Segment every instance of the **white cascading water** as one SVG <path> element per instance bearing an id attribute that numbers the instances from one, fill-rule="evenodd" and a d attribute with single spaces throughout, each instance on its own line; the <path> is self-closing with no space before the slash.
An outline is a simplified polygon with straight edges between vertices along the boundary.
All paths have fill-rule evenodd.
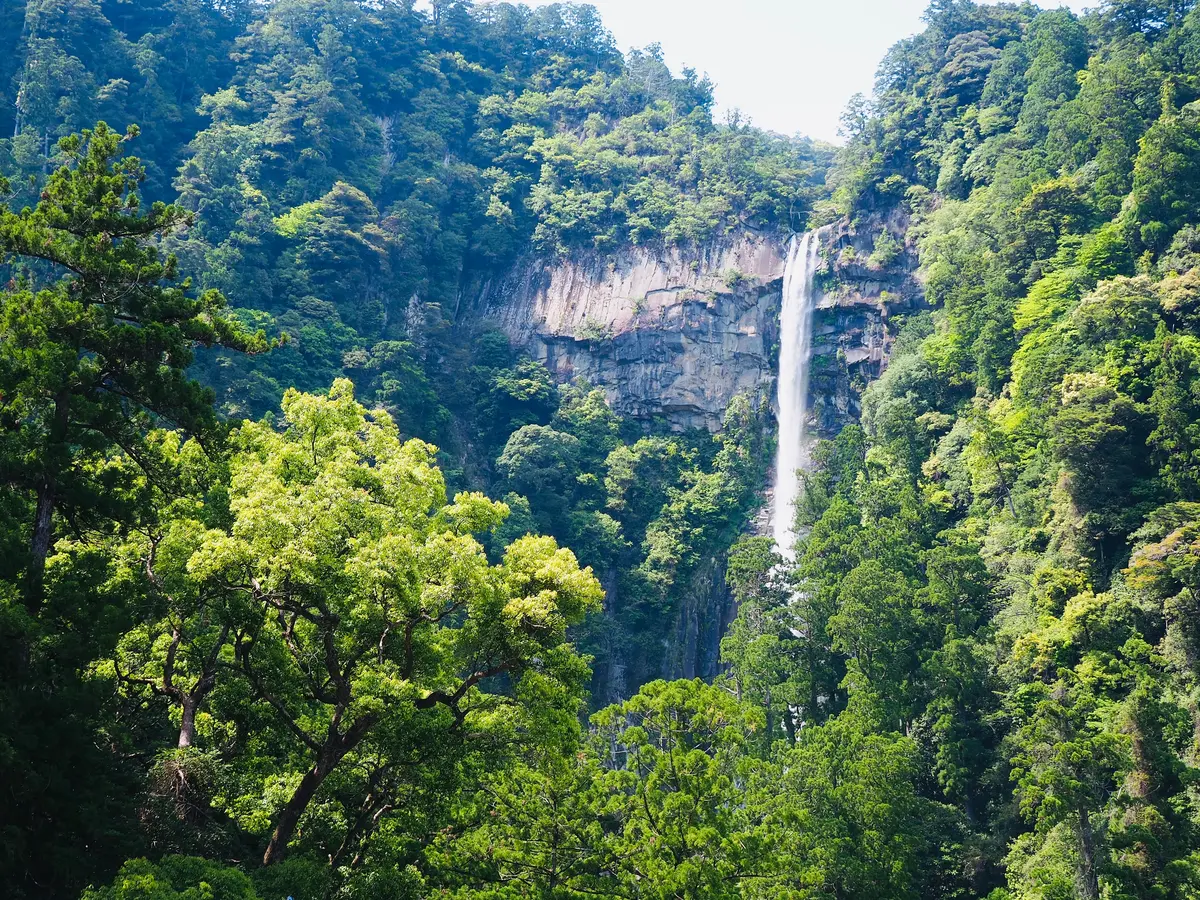
<path id="1" fill-rule="evenodd" d="M 778 435 L 772 523 L 772 534 L 778 551 L 787 559 L 793 559 L 795 538 L 794 525 L 795 506 L 800 492 L 799 470 L 807 463 L 809 445 L 806 436 L 809 374 L 812 352 L 812 327 L 815 296 L 814 276 L 820 261 L 819 231 L 811 231 L 790 240 L 784 273 L 781 318 L 781 341 L 777 385 Z"/>

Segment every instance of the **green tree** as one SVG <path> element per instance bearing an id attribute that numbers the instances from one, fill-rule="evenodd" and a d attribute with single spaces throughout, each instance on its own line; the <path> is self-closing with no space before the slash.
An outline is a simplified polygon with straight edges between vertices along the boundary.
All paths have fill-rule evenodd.
<path id="1" fill-rule="evenodd" d="M 606 828 L 614 804 L 607 791 L 601 768 L 593 754 L 555 745 L 552 752 L 491 778 L 468 808 L 475 820 L 463 835 L 448 840 L 435 851 L 440 877 L 453 884 L 463 884 L 452 896 L 482 900 L 503 900 L 531 895 L 575 900 L 615 889 L 620 860 L 612 854 L 611 840 Z"/>
<path id="2" fill-rule="evenodd" d="M 915 669 L 912 657 L 914 630 L 912 620 L 912 588 L 876 560 L 867 559 L 849 572 L 839 585 L 837 610 L 827 623 L 833 649 L 848 655 L 853 672 L 865 680 L 865 686 L 876 696 L 888 703 L 896 716 L 904 717 L 905 703 L 911 696 L 910 674 Z"/>
<path id="3" fill-rule="evenodd" d="M 153 466 L 143 435 L 151 417 L 210 438 L 217 429 L 210 393 L 185 375 L 196 345 L 265 350 L 264 337 L 248 335 L 225 314 L 223 297 L 211 290 L 194 299 L 187 280 L 178 283 L 175 257 L 162 258 L 152 241 L 185 224 L 189 217 L 180 207 L 156 203 L 143 213 L 136 191 L 145 174 L 136 158 L 119 159 L 121 139 L 103 124 L 59 143 L 65 162 L 48 180 L 36 209 L 0 211 L 0 249 L 10 259 L 29 261 L 28 274 L 5 292 L 0 362 L 5 377 L 4 415 L 20 426 L 6 432 L 4 456 L 14 465 L 9 486 L 32 495 L 34 508 L 28 527 L 30 548 L 26 566 L 28 605 L 33 612 L 40 601 L 45 560 L 52 544 L 56 513 L 84 528 L 98 508 L 119 519 L 121 513 L 105 508 L 116 498 L 103 487 L 103 458 L 117 447 L 136 465 Z"/>
<path id="4" fill-rule="evenodd" d="M 566 515 L 576 495 L 576 481 L 579 471 L 580 440 L 574 436 L 547 426 L 526 425 L 513 432 L 496 463 L 498 471 L 515 491 L 530 499 L 532 509 L 547 528 L 560 534 L 565 528 Z"/>
<path id="5" fill-rule="evenodd" d="M 1140 245 L 1156 255 L 1165 249 L 1176 232 L 1189 218 L 1190 210 L 1194 208 L 1200 188 L 1200 127 L 1195 110 L 1186 109 L 1177 112 L 1170 108 L 1139 140 L 1140 148 L 1134 167 L 1131 216 L 1136 238 Z"/>
<path id="6" fill-rule="evenodd" d="M 793 595 L 783 572 L 783 559 L 775 549 L 772 537 L 742 538 L 731 548 L 725 578 L 738 604 L 738 612 L 721 643 L 721 656 L 738 699 L 763 709 L 765 718 L 764 738 L 768 741 L 775 739 L 781 723 L 788 738 L 794 741 L 797 729 L 796 719 L 810 695 L 809 685 L 804 682 L 804 670 L 797 659 L 803 625 L 797 608 L 805 601 Z"/>
<path id="7" fill-rule="evenodd" d="M 259 900 L 259 896 L 249 878 L 236 869 L 195 857 L 169 857 L 155 864 L 143 859 L 129 861 L 123 866 L 111 885 L 99 888 L 90 888 L 83 893 L 82 900 L 198 900 L 205 897 L 214 900 Z"/>
<path id="8" fill-rule="evenodd" d="M 1197 391 L 1200 386 L 1200 347 L 1190 335 L 1169 335 L 1165 331 L 1156 340 L 1161 349 L 1161 358 L 1154 375 L 1154 391 L 1148 404 L 1157 417 L 1157 425 L 1148 437 L 1161 468 L 1160 472 L 1167 485 L 1182 500 L 1200 499 L 1200 431 L 1196 425 L 1199 412 Z"/>
<path id="9" fill-rule="evenodd" d="M 1061 824 L 1068 828 L 1076 843 L 1080 896 L 1086 900 L 1098 900 L 1100 894 L 1101 848 L 1096 835 L 1095 811 L 1115 788 L 1114 775 L 1125 765 L 1126 745 L 1119 737 L 1106 731 L 1094 720 L 1097 702 L 1084 685 L 1061 684 L 1054 693 L 1037 684 L 1021 702 L 1031 704 L 1030 716 L 1020 729 L 1012 777 L 1017 783 L 1022 812 L 1037 824 L 1039 830 L 1048 831 Z"/>
<path id="10" fill-rule="evenodd" d="M 725 691 L 698 681 L 652 682 L 627 701 L 594 715 L 599 758 L 608 770 L 605 783 L 612 799 L 610 815 L 618 817 L 610 853 L 619 861 L 621 891 L 644 881 L 648 896 L 658 898 L 730 898 L 739 896 L 741 879 L 767 877 L 774 866 L 770 853 L 772 829 L 764 813 L 740 802 L 734 786 L 745 777 L 751 761 L 743 758 L 745 742 L 763 726 L 757 712 L 744 707 Z"/>
<path id="11" fill-rule="evenodd" d="M 393 421 L 382 411 L 370 415 L 354 401 L 350 384 L 342 380 L 325 398 L 290 392 L 284 400 L 284 432 L 266 423 L 244 425 L 234 439 L 237 451 L 231 459 L 230 526 L 198 532 L 194 552 L 174 555 L 182 570 L 171 577 L 197 583 L 195 590 L 223 592 L 233 613 L 224 656 L 228 677 L 242 681 L 251 707 L 226 713 L 236 720 L 252 713 L 279 728 L 280 754 L 270 768 L 289 786 L 269 802 L 271 835 L 262 861 L 267 865 L 281 860 L 320 789 L 348 756 L 362 766 L 373 751 L 384 755 L 397 727 L 422 728 L 422 716 L 452 732 L 472 722 L 524 708 L 492 686 L 500 675 L 511 680 L 518 698 L 536 681 L 550 697 L 556 684 L 569 709 L 587 669 L 565 642 L 565 628 L 599 605 L 600 587 L 589 571 L 580 571 L 572 554 L 544 538 L 526 537 L 509 546 L 500 566 L 490 566 L 473 534 L 495 527 L 508 511 L 478 495 L 461 494 L 446 506 L 443 482 L 431 459 L 431 447 L 416 441 L 401 444 Z M 255 797 L 231 798 L 234 812 Z M 250 769 L 245 789 L 258 792 Z M 365 841 L 370 835 L 349 834 L 350 841 Z"/>
<path id="12" fill-rule="evenodd" d="M 783 755 L 782 793 L 776 780 L 756 784 L 758 790 L 778 794 L 779 845 L 776 851 L 787 863 L 786 885 L 802 897 L 838 896 L 848 898 L 891 897 L 902 898 L 928 896 L 940 873 L 933 848 L 950 833 L 951 818 L 944 809 L 920 796 L 916 786 L 919 770 L 917 747 L 911 740 L 880 727 L 866 710 L 852 708 L 819 727 L 805 728 L 796 747 Z"/>

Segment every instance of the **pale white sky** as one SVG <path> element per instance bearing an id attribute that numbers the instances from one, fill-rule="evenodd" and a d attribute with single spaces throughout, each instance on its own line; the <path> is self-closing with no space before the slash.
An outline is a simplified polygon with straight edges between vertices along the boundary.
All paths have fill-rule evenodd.
<path id="1" fill-rule="evenodd" d="M 839 117 L 849 98 L 858 91 L 869 95 L 877 65 L 891 44 L 922 29 L 920 18 L 929 0 L 663 0 L 589 0 L 599 11 L 621 50 L 657 42 L 662 45 L 668 63 L 675 72 L 687 64 L 714 80 L 719 109 L 738 107 L 758 126 L 786 134 L 801 133 L 835 142 Z M 1098 5 L 1099 0 L 1037 0 L 1042 7 L 1069 6 L 1077 11 Z M 551 0 L 534 0 L 535 5 Z"/>

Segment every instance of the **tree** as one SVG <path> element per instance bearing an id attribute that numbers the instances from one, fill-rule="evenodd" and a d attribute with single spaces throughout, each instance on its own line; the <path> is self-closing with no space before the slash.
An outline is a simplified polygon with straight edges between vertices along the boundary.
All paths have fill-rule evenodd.
<path id="1" fill-rule="evenodd" d="M 248 758 L 243 789 L 258 792 L 253 773 L 266 763 L 287 786 L 272 809 L 264 865 L 282 860 L 320 791 L 348 757 L 363 768 L 375 757 L 398 765 L 394 744 L 407 730 L 433 742 L 466 730 L 515 727 L 516 721 L 539 715 L 536 703 L 525 709 L 526 687 L 571 710 L 587 671 L 566 641 L 565 629 L 599 606 L 601 591 L 590 570 L 579 570 L 573 555 L 546 538 L 525 537 L 508 546 L 501 565 L 491 566 L 474 535 L 496 527 L 508 511 L 478 494 L 462 494 L 446 505 L 444 482 L 432 461 L 433 448 L 416 440 L 402 444 L 390 415 L 365 411 L 343 379 L 325 396 L 285 394 L 282 432 L 267 422 L 244 424 L 233 437 L 228 526 L 207 528 L 188 519 L 173 525 L 166 542 L 144 544 L 147 577 L 163 586 L 180 585 L 168 599 L 175 607 L 168 621 L 195 622 L 197 603 L 203 599 L 218 633 L 204 658 L 221 664 L 212 676 L 242 685 L 213 714 L 227 719 L 236 732 L 254 721 L 270 722 L 278 733 Z M 367 804 L 367 829 L 342 828 L 342 838 L 362 847 L 393 805 L 379 796 L 389 783 L 383 773 L 354 802 Z M 138 677 L 160 670 L 156 687 L 185 711 L 194 694 L 176 695 L 167 683 L 170 662 L 148 659 Z M 231 798 L 234 813 L 251 797 Z"/>
<path id="2" fill-rule="evenodd" d="M 1036 822 L 1040 831 L 1048 831 L 1060 823 L 1069 828 L 1077 843 L 1077 862 L 1081 897 L 1085 900 L 1098 900 L 1100 894 L 1099 877 L 1101 862 L 1094 821 L 1094 811 L 1114 788 L 1113 773 L 1123 765 L 1125 748 L 1117 736 L 1106 733 L 1087 721 L 1095 701 L 1066 686 L 1061 686 L 1064 698 L 1049 696 L 1037 703 L 1033 715 L 1020 731 L 1021 750 L 1014 760 L 1013 778 L 1017 783 L 1022 812 Z"/>
<path id="3" fill-rule="evenodd" d="M 1147 431 L 1144 409 L 1114 388 L 1101 373 L 1083 373 L 1065 378 L 1061 388 L 1062 404 L 1051 423 L 1051 436 L 1055 453 L 1064 463 L 1071 475 L 1070 491 L 1085 516 L 1084 520 L 1092 539 L 1104 540 L 1111 535 L 1131 532 L 1138 510 L 1130 505 L 1143 464 L 1135 448 L 1144 444 Z"/>
<path id="4" fill-rule="evenodd" d="M 1011 515 L 1016 518 L 1016 509 L 1012 497 L 1013 473 L 1019 461 L 1016 448 L 1010 435 L 995 421 L 991 410 L 977 406 L 968 417 L 973 433 L 964 455 L 974 483 L 974 493 L 1000 497 Z"/>
<path id="5" fill-rule="evenodd" d="M 1154 36 L 1179 23 L 1195 5 L 1195 0 L 1166 0 L 1162 2 L 1155 0 L 1105 0 L 1100 7 L 1101 20 L 1105 27 L 1119 33 L 1126 32 L 1138 32 Z"/>
<path id="6" fill-rule="evenodd" d="M 128 861 L 121 869 L 112 885 L 99 888 L 90 888 L 84 892 L 82 900 L 182 900 L 203 897 L 213 900 L 259 900 L 259 896 L 249 878 L 236 869 L 195 857 L 169 857 L 158 863 L 152 863 L 144 859 Z"/>
<path id="7" fill-rule="evenodd" d="M 755 786 L 778 797 L 774 819 L 780 823 L 778 856 L 787 862 L 784 884 L 801 896 L 833 896 L 865 900 L 872 897 L 914 898 L 926 896 L 941 874 L 932 849 L 952 832 L 948 810 L 920 796 L 916 786 L 919 770 L 917 748 L 911 740 L 880 727 L 866 703 L 847 710 L 821 726 L 804 729 L 796 747 L 787 751 L 781 759 L 783 776 Z"/>
<path id="8" fill-rule="evenodd" d="M 1187 335 L 1170 335 L 1164 330 L 1157 341 L 1161 349 L 1161 360 L 1154 374 L 1155 387 L 1148 404 L 1157 417 L 1157 425 L 1148 437 L 1166 484 L 1181 500 L 1194 500 L 1200 497 L 1200 428 L 1197 424 L 1197 413 L 1200 409 L 1200 347 L 1192 337 Z"/>
<path id="9" fill-rule="evenodd" d="M 632 534 L 642 533 L 666 502 L 670 487 L 674 485 L 685 463 L 679 444 L 671 439 L 658 437 L 645 437 L 630 445 L 622 444 L 612 451 L 605 462 L 606 472 L 604 481 L 608 507 Z"/>
<path id="10" fill-rule="evenodd" d="M 1186 109 L 1178 112 L 1168 108 L 1159 120 L 1139 140 L 1140 149 L 1133 169 L 1133 185 L 1130 219 L 1135 244 L 1156 255 L 1165 249 L 1176 232 L 1186 221 L 1200 194 L 1200 120 L 1194 110 Z"/>
<path id="11" fill-rule="evenodd" d="M 838 587 L 838 604 L 836 613 L 829 619 L 828 627 L 833 649 L 846 654 L 855 672 L 862 677 L 873 694 L 888 703 L 894 715 L 903 717 L 911 689 L 909 674 L 913 669 L 911 654 L 914 647 L 910 587 L 876 560 L 868 558 L 847 574 Z"/>
<path id="12" fill-rule="evenodd" d="M 144 214 L 136 192 L 145 172 L 136 158 L 117 159 L 122 139 L 103 124 L 59 142 L 65 163 L 49 178 L 36 209 L 0 210 L 0 250 L 28 272 L 7 289 L 0 326 L 0 363 L 8 388 L 3 398 L 3 415 L 20 426 L 6 431 L 4 455 L 14 470 L 9 487 L 32 495 L 26 601 L 32 613 L 40 603 L 45 560 L 52 543 L 56 512 L 76 529 L 89 527 L 98 511 L 114 501 L 95 469 L 116 447 L 144 470 L 154 465 L 143 435 L 149 420 L 163 420 L 211 441 L 218 429 L 209 392 L 185 376 L 196 346 L 220 345 L 251 352 L 267 348 L 263 335 L 248 335 L 225 314 L 223 297 L 211 291 L 192 298 L 189 280 L 179 281 L 175 257 L 162 258 L 152 242 L 186 223 L 190 216 L 179 207 L 156 203 Z M 119 520 L 122 513 L 104 509 Z"/>
<path id="13" fill-rule="evenodd" d="M 619 804 L 607 790 L 606 778 L 595 755 L 572 743 L 543 753 L 488 780 L 476 798 L 467 806 L 472 823 L 462 835 L 444 838 L 436 850 L 439 878 L 464 888 L 456 895 L 476 900 L 508 900 L 533 895 L 573 900 L 615 890 L 621 861 L 614 853 L 607 825 L 613 821 L 613 808 Z"/>
<path id="14" fill-rule="evenodd" d="M 1021 812 L 1036 827 L 1036 841 L 1067 840 L 1082 899 L 1099 899 L 1107 846 L 1103 818 L 1108 803 L 1130 765 L 1131 737 L 1113 727 L 1122 687 L 1132 681 L 1144 653 L 1133 636 L 1131 609 L 1117 597 L 1084 591 L 1069 600 L 1060 617 L 1046 619 L 1042 628 L 1025 636 L 1012 653 L 1023 679 L 1008 692 L 1009 709 L 1017 724 L 1011 735 L 1012 772 Z"/>
<path id="15" fill-rule="evenodd" d="M 772 537 L 743 538 L 731 548 L 726 573 L 726 580 L 738 604 L 738 612 L 721 643 L 722 660 L 728 668 L 728 677 L 739 700 L 750 703 L 763 709 L 765 717 L 764 737 L 768 742 L 775 739 L 781 723 L 788 740 L 795 741 L 799 717 L 815 715 L 815 711 L 805 706 L 812 693 L 800 655 L 804 642 L 803 597 L 794 595 L 783 571 L 783 561 L 775 549 Z"/>
<path id="16" fill-rule="evenodd" d="M 627 701 L 594 715 L 599 758 L 608 770 L 605 784 L 613 800 L 611 814 L 617 817 L 611 852 L 620 865 L 620 882 L 631 887 L 644 880 L 652 898 L 732 898 L 740 896 L 739 883 L 745 878 L 767 878 L 775 865 L 770 855 L 772 828 L 763 811 L 741 803 L 733 785 L 747 776 L 751 761 L 743 758 L 743 745 L 763 726 L 758 715 L 722 690 L 698 681 L 652 682 Z"/>
<path id="17" fill-rule="evenodd" d="M 280 261 L 279 281 L 284 289 L 297 296 L 312 294 L 335 305 L 341 318 L 367 340 L 380 333 L 389 315 L 397 315 L 406 284 L 393 270 L 397 239 L 379 226 L 379 213 L 365 194 L 343 182 L 337 182 L 321 199 L 294 208 L 277 220 L 279 233 L 290 240 L 289 252 Z"/>
<path id="18" fill-rule="evenodd" d="M 566 515 L 575 495 L 580 441 L 574 436 L 547 426 L 526 425 L 513 432 L 496 462 L 497 469 L 513 490 L 529 498 L 534 512 L 548 528 L 561 532 L 565 527 Z"/>
<path id="19" fill-rule="evenodd" d="M 197 720 L 216 684 L 237 610 L 221 608 L 224 592 L 188 576 L 185 564 L 204 537 L 205 528 L 223 525 L 205 507 L 209 502 L 220 511 L 223 498 L 214 495 L 224 486 L 218 482 L 215 488 L 192 498 L 178 500 L 163 522 L 147 530 L 150 536 L 125 549 L 125 557 L 117 578 L 135 583 L 143 579 L 154 608 L 166 614 L 160 619 L 148 619 L 124 634 L 116 649 L 111 671 L 115 678 L 136 690 L 144 688 L 166 699 L 179 713 L 177 748 L 185 749 L 197 743 Z M 164 436 L 169 456 L 194 469 L 205 461 L 204 452 L 194 440 L 179 449 L 176 434 Z"/>

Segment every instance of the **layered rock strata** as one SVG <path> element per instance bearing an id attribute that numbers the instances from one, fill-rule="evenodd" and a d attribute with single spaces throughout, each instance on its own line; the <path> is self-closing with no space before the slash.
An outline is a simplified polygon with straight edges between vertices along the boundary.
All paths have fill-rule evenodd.
<path id="1" fill-rule="evenodd" d="M 560 379 L 582 378 L 604 389 L 615 409 L 625 416 L 648 422 L 659 420 L 673 428 L 719 428 L 728 403 L 736 394 L 772 392 L 775 374 L 785 243 L 782 239 L 745 233 L 692 248 L 628 248 L 606 255 L 591 253 L 560 261 L 530 257 L 483 285 L 476 299 L 477 314 L 502 328 L 515 344 L 546 365 Z M 857 229 L 842 221 L 829 230 L 814 329 L 814 356 L 810 406 L 818 433 L 827 437 L 858 416 L 858 394 L 884 368 L 889 347 L 888 315 L 920 303 L 921 287 L 914 276 L 915 254 L 904 245 L 884 266 L 871 261 L 875 241 L 883 230 L 903 235 L 905 222 L 873 222 Z"/>
<path id="2" fill-rule="evenodd" d="M 661 419 L 674 428 L 719 428 L 726 407 L 736 394 L 761 391 L 773 378 L 772 350 L 778 328 L 779 284 L 784 266 L 780 241 L 747 234 L 695 248 L 659 250 L 628 248 L 609 255 L 589 254 L 566 260 L 527 259 L 483 286 L 478 301 L 481 314 L 562 379 L 583 378 L 605 390 L 614 408 L 624 415 L 641 420 Z"/>

